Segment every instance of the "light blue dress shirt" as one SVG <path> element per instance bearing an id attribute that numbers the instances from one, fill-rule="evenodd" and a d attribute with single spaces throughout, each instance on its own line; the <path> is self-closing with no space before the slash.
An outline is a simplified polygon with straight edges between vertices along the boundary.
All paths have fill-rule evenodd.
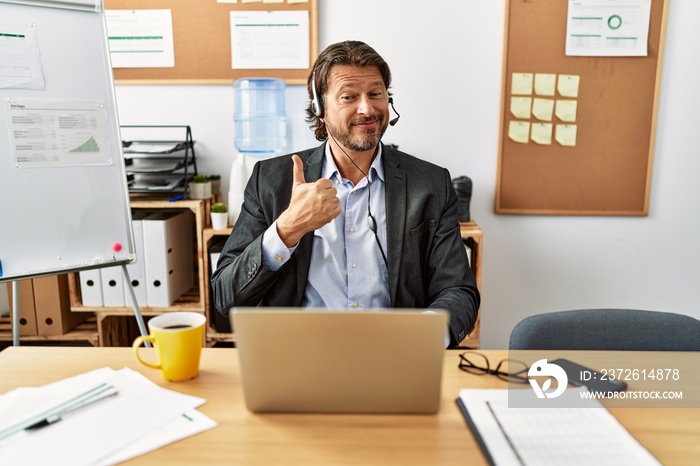
<path id="1" fill-rule="evenodd" d="M 377 231 L 383 250 L 387 252 L 385 193 L 384 173 L 381 161 L 381 147 L 370 168 L 367 178 L 363 178 L 356 186 L 350 181 L 341 177 L 330 151 L 330 145 L 326 144 L 325 155 L 321 176 L 333 181 L 340 202 L 341 212 L 338 217 L 314 232 L 309 275 L 302 306 L 307 307 L 359 310 L 373 308 L 386 308 L 391 306 L 388 284 L 388 272 L 374 235 L 368 225 L 368 200 L 371 201 L 371 212 L 377 223 Z M 275 221 L 264 234 L 262 244 L 264 265 L 271 270 L 276 270 L 289 260 L 295 248 L 287 248 L 277 234 Z"/>

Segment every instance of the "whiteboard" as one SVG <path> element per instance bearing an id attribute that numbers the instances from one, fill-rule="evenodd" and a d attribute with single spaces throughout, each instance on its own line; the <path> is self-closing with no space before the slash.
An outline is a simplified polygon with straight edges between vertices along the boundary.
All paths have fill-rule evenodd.
<path id="1" fill-rule="evenodd" d="M 44 1 L 0 1 L 0 251 L 1 281 L 125 264 L 136 260 L 127 187 L 109 55 L 102 0 Z"/>

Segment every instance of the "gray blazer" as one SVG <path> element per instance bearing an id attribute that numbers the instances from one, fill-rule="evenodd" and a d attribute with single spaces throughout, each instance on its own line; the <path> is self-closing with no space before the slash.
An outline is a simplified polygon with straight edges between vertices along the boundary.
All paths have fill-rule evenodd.
<path id="1" fill-rule="evenodd" d="M 447 310 L 450 315 L 450 346 L 457 345 L 475 325 L 480 298 L 461 238 L 457 218 L 457 200 L 448 170 L 383 145 L 382 159 L 385 176 L 388 278 L 392 307 L 411 308 L 438 308 Z M 313 234 L 305 234 L 289 261 L 279 270 L 273 273 L 262 264 L 262 235 L 288 206 L 291 198 L 293 165 L 290 154 L 261 161 L 256 164 L 246 187 L 241 212 L 219 258 L 217 270 L 211 278 L 216 309 L 226 317 L 231 307 L 246 306 L 301 306 L 310 265 Z M 304 163 L 304 175 L 307 182 L 316 181 L 320 176 L 324 157 L 325 143 L 318 147 L 297 153 Z"/>

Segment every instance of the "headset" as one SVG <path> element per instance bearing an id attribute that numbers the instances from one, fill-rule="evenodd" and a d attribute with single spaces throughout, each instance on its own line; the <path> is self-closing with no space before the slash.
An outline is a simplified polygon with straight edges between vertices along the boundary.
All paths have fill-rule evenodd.
<path id="1" fill-rule="evenodd" d="M 324 110 L 322 102 L 319 96 L 317 91 L 315 75 L 315 70 L 312 74 L 311 82 L 313 100 L 311 102 L 311 108 L 314 114 L 321 120 L 324 116 Z M 395 109 L 393 101 L 393 97 L 390 96 L 388 99 L 388 103 L 390 104 L 392 109 L 397 116 L 389 122 L 389 126 L 394 126 L 400 120 L 400 115 Z"/>

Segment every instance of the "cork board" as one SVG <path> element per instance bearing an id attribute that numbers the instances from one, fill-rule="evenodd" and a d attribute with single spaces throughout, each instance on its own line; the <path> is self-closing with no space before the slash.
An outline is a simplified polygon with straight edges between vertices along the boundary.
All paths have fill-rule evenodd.
<path id="1" fill-rule="evenodd" d="M 317 0 L 310 0 L 298 3 L 291 3 L 287 0 L 279 3 L 258 2 L 246 3 L 239 1 L 235 3 L 221 2 L 214 0 L 150 0 L 146 2 L 135 0 L 104 0 L 106 10 L 171 9 L 172 18 L 175 64 L 174 68 L 113 68 L 115 84 L 230 84 L 236 79 L 243 77 L 270 77 L 283 79 L 289 84 L 305 84 L 313 62 L 318 54 L 318 21 Z M 235 10 L 248 11 L 309 11 L 309 63 L 307 69 L 232 69 L 230 29 L 230 12 Z"/>
<path id="2" fill-rule="evenodd" d="M 506 0 L 506 15 L 498 165 L 495 202 L 495 212 L 501 214 L 562 215 L 594 215 L 643 216 L 648 214 L 651 175 L 666 19 L 669 0 L 652 0 L 647 55 L 642 57 L 565 56 L 568 0 Z M 556 130 L 557 124 L 576 124 L 575 146 L 561 145 L 552 134 L 551 144 L 538 144 L 531 139 L 524 143 L 515 142 L 509 135 L 510 122 L 519 119 L 511 111 L 513 92 L 512 83 L 519 73 L 548 74 L 578 76 L 579 82 L 574 123 L 566 123 L 554 116 L 550 122 Z M 532 115 L 520 120 L 533 126 L 544 122 Z M 557 93 L 552 99 L 566 99 Z"/>

